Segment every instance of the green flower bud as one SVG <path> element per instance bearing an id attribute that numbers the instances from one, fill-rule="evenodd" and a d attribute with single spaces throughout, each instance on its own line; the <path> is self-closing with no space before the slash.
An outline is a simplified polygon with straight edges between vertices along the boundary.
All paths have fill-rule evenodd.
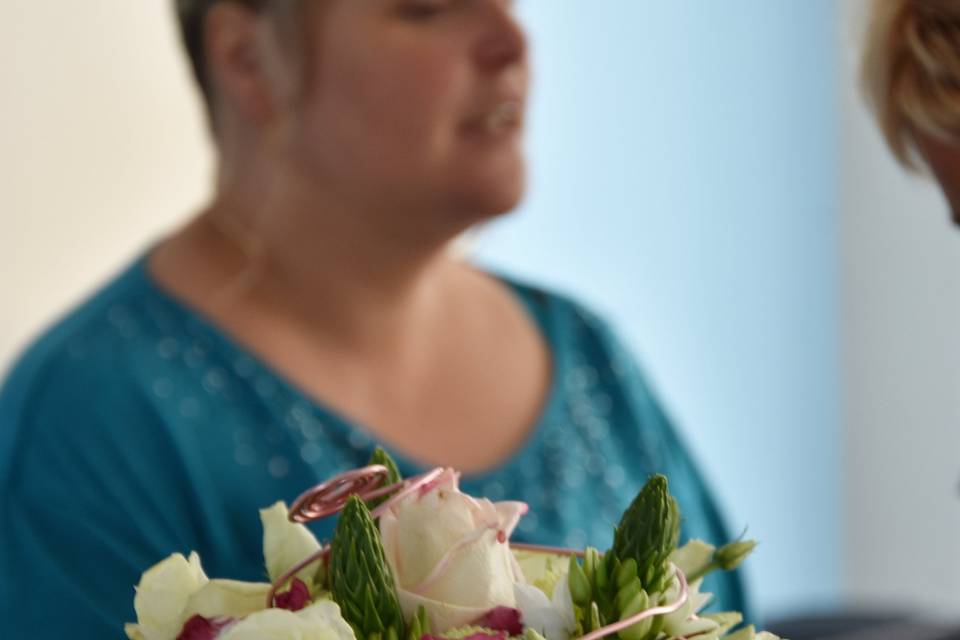
<path id="1" fill-rule="evenodd" d="M 641 590 L 634 597 L 623 610 L 619 620 L 624 620 L 650 608 L 650 599 L 647 593 Z M 618 633 L 622 640 L 645 640 L 650 632 L 652 623 L 652 619 L 648 618 L 637 623 Z"/>
<path id="2" fill-rule="evenodd" d="M 615 572 L 614 578 L 617 588 L 620 589 L 634 581 L 637 577 L 637 562 L 632 557 L 622 562 Z"/>
<path id="3" fill-rule="evenodd" d="M 639 580 L 635 576 L 632 581 L 626 584 L 621 588 L 617 592 L 614 603 L 617 611 L 624 611 L 638 594 L 643 590 Z"/>
<path id="4" fill-rule="evenodd" d="M 368 509 L 362 500 L 353 494 L 348 500 L 340 516 L 331 545 L 329 574 L 332 598 L 340 607 L 342 616 L 354 629 L 358 640 L 383 640 L 383 633 L 392 628 L 397 636 L 402 635 L 404 622 L 391 570 L 386 560 L 381 541 Z"/>
<path id="5" fill-rule="evenodd" d="M 655 475 L 650 478 L 623 515 L 615 533 L 613 552 L 622 564 L 631 559 L 636 563 L 637 573 L 645 590 L 652 592 L 660 592 L 664 590 L 668 576 L 668 558 L 677 546 L 680 526 L 679 510 L 676 501 L 669 493 L 667 478 L 661 475 Z"/>
<path id="6" fill-rule="evenodd" d="M 599 552 L 594 547 L 589 547 L 585 550 L 584 557 L 583 569 L 587 578 L 592 584 L 594 580 L 594 575 L 596 570 L 596 566 L 599 559 Z"/>
<path id="7" fill-rule="evenodd" d="M 608 557 L 604 556 L 595 563 L 594 580 L 594 585 L 598 591 L 603 592 L 609 587 L 608 568 L 609 564 Z"/>
<path id="8" fill-rule="evenodd" d="M 568 576 L 568 583 L 572 600 L 578 607 L 587 608 L 592 600 L 592 592 L 590 583 L 583 569 L 579 563 L 576 556 L 571 556 L 569 565 Z"/>
<path id="9" fill-rule="evenodd" d="M 650 606 L 650 598 L 648 594 L 641 589 L 634 596 L 626 605 L 622 610 L 620 618 L 622 620 L 635 615 L 649 608 Z"/>
<path id="10" fill-rule="evenodd" d="M 382 486 L 388 486 L 400 482 L 402 477 L 395 462 L 392 458 L 385 450 L 378 446 L 371 455 L 368 465 L 381 465 L 387 468 L 388 472 Z M 388 499 L 391 496 L 388 494 L 369 501 L 367 506 L 372 510 Z"/>
<path id="11" fill-rule="evenodd" d="M 741 564 L 744 559 L 756 548 L 757 542 L 753 540 L 740 540 L 725 545 L 717 550 L 714 555 L 714 561 L 718 567 L 726 571 L 731 571 Z"/>
<path id="12" fill-rule="evenodd" d="M 594 631 L 604 626 L 602 621 L 597 603 L 593 602 L 590 609 L 590 630 Z"/>
<path id="13" fill-rule="evenodd" d="M 419 626 L 422 631 L 422 634 L 428 634 L 432 633 L 432 627 L 425 607 L 421 605 L 418 609 L 417 614 L 418 622 Z"/>

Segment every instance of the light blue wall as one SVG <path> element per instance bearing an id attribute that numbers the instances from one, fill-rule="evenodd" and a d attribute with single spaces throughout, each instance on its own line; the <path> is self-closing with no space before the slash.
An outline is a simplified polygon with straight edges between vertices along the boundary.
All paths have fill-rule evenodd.
<path id="1" fill-rule="evenodd" d="M 531 33 L 538 74 L 530 138 L 533 186 L 521 212 L 487 229 L 478 252 L 483 262 L 570 291 L 608 315 L 635 349 L 712 480 L 734 530 L 749 526 L 749 535 L 763 541 L 747 569 L 759 613 L 777 614 L 836 602 L 840 592 L 839 409 L 837 263 L 838 141 L 834 73 L 837 56 L 833 0 L 528 0 L 517 5 Z"/>

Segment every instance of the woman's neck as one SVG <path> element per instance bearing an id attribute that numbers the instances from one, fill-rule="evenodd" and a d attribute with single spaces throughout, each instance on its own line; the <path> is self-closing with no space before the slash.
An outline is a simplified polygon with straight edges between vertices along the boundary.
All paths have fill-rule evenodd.
<path id="1" fill-rule="evenodd" d="M 450 255 L 450 238 L 417 230 L 406 220 L 407 230 L 396 224 L 378 226 L 370 222 L 372 216 L 321 208 L 299 209 L 254 208 L 222 197 L 184 229 L 160 247 L 150 262 L 160 281 L 216 319 L 229 315 L 252 314 L 270 319 L 270 324 L 291 327 L 348 349 L 381 352 L 404 350 L 417 342 L 412 335 L 428 332 L 442 319 L 444 292 L 453 291 L 468 269 Z"/>

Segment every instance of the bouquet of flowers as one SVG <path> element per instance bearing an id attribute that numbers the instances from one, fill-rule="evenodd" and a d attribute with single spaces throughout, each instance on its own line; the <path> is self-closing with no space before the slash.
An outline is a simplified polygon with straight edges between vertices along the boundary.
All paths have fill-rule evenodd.
<path id="1" fill-rule="evenodd" d="M 703 576 L 715 570 L 733 570 L 753 549 L 755 542 L 740 540 L 718 548 L 697 540 L 678 548 L 680 514 L 663 476 L 652 476 L 622 516 L 610 551 L 578 550 L 511 544 L 510 535 L 528 509 L 524 502 L 495 502 L 461 493 L 456 470 L 443 467 L 404 481 L 388 454 L 378 449 L 367 467 L 342 474 L 304 493 L 289 510 L 282 502 L 262 511 L 265 562 L 270 584 L 207 578 L 196 553 L 173 555 L 143 573 L 134 601 L 138 622 L 125 627 L 130 640 L 594 640 L 615 634 L 622 640 L 775 640 L 775 636 L 746 627 L 731 633 L 743 617 L 737 612 L 701 614 L 711 596 L 699 590 Z M 340 513 L 331 543 L 322 545 L 302 523 Z"/>

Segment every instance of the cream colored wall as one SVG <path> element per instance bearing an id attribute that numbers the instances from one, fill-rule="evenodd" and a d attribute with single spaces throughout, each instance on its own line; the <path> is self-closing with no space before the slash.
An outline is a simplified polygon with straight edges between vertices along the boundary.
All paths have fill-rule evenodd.
<path id="1" fill-rule="evenodd" d="M 960 233 L 950 222 L 945 202 L 929 180 L 905 174 L 894 162 L 856 91 L 860 37 L 862 33 L 864 0 L 843 0 L 842 116 L 843 120 L 842 243 L 845 430 L 845 571 L 847 592 L 855 602 L 888 603 L 892 609 L 916 608 L 955 618 L 960 607 Z"/>
<path id="2" fill-rule="evenodd" d="M 5 302 L 0 313 L 0 370 L 42 325 L 121 266 L 161 232 L 175 224 L 202 201 L 210 183 L 210 159 L 202 116 L 190 84 L 187 65 L 180 55 L 168 0 L 87 0 L 80 2 L 41 0 L 4 0 L 0 32 L 0 251 L 0 286 Z"/>

